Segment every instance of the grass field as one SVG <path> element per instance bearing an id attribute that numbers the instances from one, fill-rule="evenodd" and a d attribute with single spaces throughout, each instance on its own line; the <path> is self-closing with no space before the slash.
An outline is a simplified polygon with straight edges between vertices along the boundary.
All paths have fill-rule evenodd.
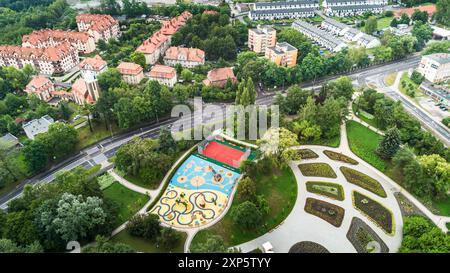
<path id="1" fill-rule="evenodd" d="M 211 235 L 221 235 L 226 245 L 233 246 L 252 240 L 268 232 L 277 226 L 288 216 L 292 209 L 297 198 L 297 183 L 295 177 L 290 168 L 281 171 L 277 171 L 272 175 L 265 176 L 261 175 L 255 179 L 257 187 L 257 194 L 263 194 L 267 200 L 270 208 L 269 214 L 265 216 L 263 220 L 264 223 L 256 230 L 247 231 L 233 224 L 231 217 L 229 212 L 220 222 L 207 229 L 198 232 L 192 241 L 192 245 L 203 242 Z M 239 205 L 237 198 L 234 198 L 230 211 Z"/>
<path id="2" fill-rule="evenodd" d="M 433 201 L 433 206 L 439 211 L 440 215 L 449 216 L 450 216 L 450 197 L 446 197 L 448 198 L 441 200 L 437 200 Z"/>
<path id="3" fill-rule="evenodd" d="M 115 182 L 110 186 L 103 190 L 105 197 L 110 199 L 114 201 L 118 205 L 119 209 L 116 225 L 118 226 L 127 221 L 149 201 L 149 197 L 139 193 L 137 193 L 126 188 L 119 183 Z"/>
<path id="4" fill-rule="evenodd" d="M 372 126 L 376 128 L 378 128 L 376 118 L 369 118 L 370 113 L 364 112 L 361 108 L 357 113 L 356 108 L 357 110 L 357 106 L 354 101 L 353 103 L 352 101 L 352 109 L 354 114 L 363 121 Z"/>
<path id="5" fill-rule="evenodd" d="M 376 154 L 376 150 L 380 141 L 381 141 L 382 137 L 376 133 L 357 122 L 353 121 L 347 121 L 347 132 L 348 140 L 350 148 L 356 155 L 370 164 L 379 170 L 383 172 L 387 169 L 387 162 L 382 159 Z"/>
<path id="6" fill-rule="evenodd" d="M 185 240 L 186 240 L 187 234 L 183 232 L 179 232 L 183 235 L 178 244 L 178 245 L 171 249 L 165 248 L 150 240 L 143 238 L 132 236 L 125 230 L 112 237 L 110 241 L 117 243 L 123 243 L 129 245 L 134 249 L 140 252 L 153 253 L 183 253 Z"/>

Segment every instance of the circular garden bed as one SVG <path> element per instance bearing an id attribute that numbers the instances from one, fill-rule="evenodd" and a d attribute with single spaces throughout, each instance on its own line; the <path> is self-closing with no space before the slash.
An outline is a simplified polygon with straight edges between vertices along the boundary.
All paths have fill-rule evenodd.
<path id="1" fill-rule="evenodd" d="M 330 253 L 325 247 L 317 243 L 309 241 L 302 241 L 304 242 L 299 242 L 295 244 L 289 249 L 289 253 Z"/>

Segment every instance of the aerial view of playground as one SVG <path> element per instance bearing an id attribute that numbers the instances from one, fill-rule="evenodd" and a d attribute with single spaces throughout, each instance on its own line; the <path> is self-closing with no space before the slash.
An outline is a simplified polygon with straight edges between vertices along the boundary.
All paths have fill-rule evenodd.
<path id="1" fill-rule="evenodd" d="M 152 212 L 160 216 L 161 221 L 171 226 L 178 228 L 188 228 L 199 227 L 211 222 L 219 216 L 224 211 L 227 206 L 232 193 L 240 177 L 240 173 L 239 166 L 241 161 L 253 158 L 253 154 L 250 148 L 241 146 L 235 144 L 224 140 L 217 136 L 204 141 L 198 145 L 198 150 L 189 156 L 174 173 L 166 190 Z"/>

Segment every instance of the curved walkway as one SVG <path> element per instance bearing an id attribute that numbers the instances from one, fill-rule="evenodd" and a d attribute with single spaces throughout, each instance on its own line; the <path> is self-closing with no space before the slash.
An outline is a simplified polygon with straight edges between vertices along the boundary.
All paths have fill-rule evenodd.
<path id="1" fill-rule="evenodd" d="M 291 162 L 290 166 L 296 177 L 298 185 L 298 198 L 293 210 L 283 223 L 270 232 L 258 238 L 246 243 L 236 246 L 244 252 L 247 252 L 259 247 L 265 242 L 269 241 L 274 247 L 274 251 L 283 253 L 288 252 L 291 246 L 300 241 L 312 241 L 321 244 L 331 252 L 340 253 L 356 252 L 356 250 L 346 236 L 350 226 L 353 217 L 357 217 L 362 220 L 368 225 L 377 233 L 390 249 L 390 252 L 396 252 L 400 246 L 402 238 L 402 230 L 403 224 L 401 212 L 392 190 L 384 179 L 372 171 L 373 167 L 367 167 L 361 164 L 362 160 L 351 154 L 345 134 L 344 133 L 339 148 L 334 148 L 311 145 L 293 147 L 293 149 L 312 149 L 319 157 L 317 158 Z M 381 203 L 387 207 L 392 211 L 395 222 L 395 232 L 394 236 L 387 235 L 384 231 L 355 209 L 353 207 L 351 193 L 354 189 Z M 345 209 L 345 215 L 341 226 L 337 228 L 318 217 L 305 212 L 304 208 L 307 197 L 310 197 L 340 206 Z M 382 198 L 357 186 L 347 182 L 343 174 L 339 171 L 340 166 L 347 166 L 372 176 L 382 184 L 387 194 L 387 198 Z M 305 181 L 320 181 L 337 183 L 343 186 L 344 190 L 345 200 L 339 201 L 308 192 L 306 189 Z M 305 163 L 320 163 L 326 163 L 331 166 L 337 175 L 337 179 L 318 177 L 305 177 L 298 168 L 298 164 Z M 324 150 L 329 150 L 345 154 L 360 162 L 358 165 L 354 165 L 332 160 L 323 153 Z"/>

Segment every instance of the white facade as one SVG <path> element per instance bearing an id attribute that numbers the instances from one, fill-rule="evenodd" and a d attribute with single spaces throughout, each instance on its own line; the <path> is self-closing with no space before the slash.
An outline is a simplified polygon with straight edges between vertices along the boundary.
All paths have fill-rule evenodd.
<path id="1" fill-rule="evenodd" d="M 450 54 L 446 53 L 437 53 L 435 54 L 427 55 L 422 57 L 421 61 L 419 64 L 417 71 L 425 77 L 429 81 L 435 83 L 445 81 L 450 79 Z"/>
<path id="2" fill-rule="evenodd" d="M 321 46 L 333 52 L 338 52 L 348 46 L 342 40 L 335 36 L 313 25 L 303 21 L 299 20 L 292 24 L 292 28 L 300 32 Z"/>
<path id="3" fill-rule="evenodd" d="M 285 1 L 263 2 L 254 3 L 250 4 L 251 10 L 248 17 L 252 20 L 264 20 L 287 19 L 296 19 L 310 17 L 315 17 L 315 10 L 319 9 L 319 2 L 315 0 L 297 0 L 295 1 Z"/>
<path id="4" fill-rule="evenodd" d="M 364 33 L 360 31 L 345 24 L 339 22 L 330 18 L 328 18 L 321 23 L 321 29 L 329 32 L 334 35 L 339 36 L 343 36 L 346 40 L 352 42 L 356 42 L 360 46 L 367 48 L 372 48 L 381 45 L 380 40 L 370 35 Z"/>

